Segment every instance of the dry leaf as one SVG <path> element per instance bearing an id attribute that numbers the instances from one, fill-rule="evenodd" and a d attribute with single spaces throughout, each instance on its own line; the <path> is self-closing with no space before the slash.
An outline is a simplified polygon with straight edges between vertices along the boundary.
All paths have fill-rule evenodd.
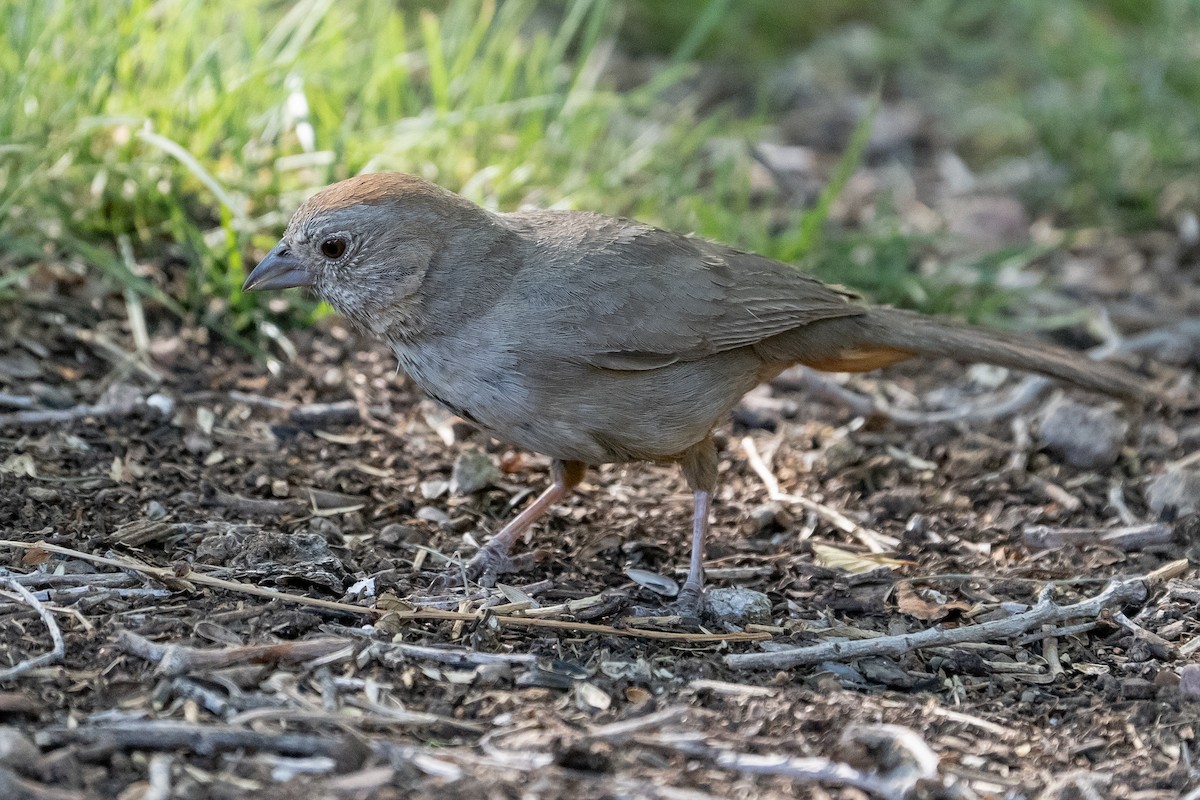
<path id="1" fill-rule="evenodd" d="M 966 611 L 971 608 L 971 604 L 961 601 L 951 601 L 942 594 L 931 589 L 916 590 L 909 581 L 899 581 L 895 586 L 898 608 L 903 614 L 927 621 L 937 621 L 943 619 L 952 613 Z"/>
<path id="2" fill-rule="evenodd" d="M 881 567 L 893 568 L 904 566 L 907 562 L 897 559 L 874 554 L 859 554 L 828 545 L 813 542 L 812 547 L 815 561 L 822 566 L 833 569 L 838 569 L 853 574 L 865 573 Z"/>
<path id="3" fill-rule="evenodd" d="M 14 475 L 20 477 L 24 477 L 37 478 L 37 473 L 36 466 L 32 456 L 26 453 L 12 455 L 0 464 L 0 473 Z"/>

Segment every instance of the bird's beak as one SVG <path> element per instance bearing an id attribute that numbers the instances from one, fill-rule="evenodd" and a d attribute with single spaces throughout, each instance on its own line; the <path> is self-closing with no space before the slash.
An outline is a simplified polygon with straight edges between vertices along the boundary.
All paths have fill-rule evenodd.
<path id="1" fill-rule="evenodd" d="M 291 252 L 284 242 L 280 242 L 268 254 L 248 275 L 243 286 L 243 291 L 271 290 L 313 285 L 314 277 Z"/>

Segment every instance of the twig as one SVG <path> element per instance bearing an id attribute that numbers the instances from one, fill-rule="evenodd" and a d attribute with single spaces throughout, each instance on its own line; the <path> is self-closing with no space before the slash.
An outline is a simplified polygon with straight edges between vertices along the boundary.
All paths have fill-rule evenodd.
<path id="1" fill-rule="evenodd" d="M 130 570 L 149 576 L 173 588 L 187 587 L 187 584 L 197 584 L 254 596 L 318 608 L 333 612 L 357 614 L 378 614 L 383 613 L 375 609 L 344 603 L 299 595 L 294 595 L 261 586 L 225 580 L 193 571 L 181 575 L 174 569 L 141 564 L 130 561 L 100 556 L 44 542 L 29 543 L 0 539 L 0 546 L 31 551 L 43 551 L 113 567 L 122 570 Z"/>
<path id="2" fill-rule="evenodd" d="M 30 606 L 34 609 L 48 630 L 53 645 L 51 651 L 17 664 L 0 672 L 0 682 L 13 680 L 35 669 L 60 662 L 65 656 L 65 643 L 60 629 L 52 614 L 29 590 L 12 578 L 2 578 L 3 584 L 17 594 Z"/>
<path id="3" fill-rule="evenodd" d="M 316 725 L 330 725 L 351 732 L 367 727 L 384 730 L 416 726 L 442 727 L 478 733 L 486 729 L 486 724 L 421 712 L 412 712 L 399 709 L 359 704 L 351 698 L 346 698 L 345 704 L 369 710 L 364 714 L 347 715 L 342 711 L 308 707 L 299 708 L 267 707 L 252 708 L 232 715 L 226 720 L 227 724 L 234 726 L 248 725 L 266 720 L 283 723 L 294 722 Z"/>
<path id="4" fill-rule="evenodd" d="M 174 644 L 158 644 L 130 631 L 120 631 L 116 643 L 120 649 L 157 664 L 157 671 L 167 675 L 182 675 L 197 671 L 211 671 L 245 663 L 266 664 L 297 663 L 330 656 L 345 649 L 346 660 L 354 656 L 354 645 L 342 639 L 327 638 L 253 645 L 206 649 Z"/>
<path id="5" fill-rule="evenodd" d="M 35 734 L 35 741 L 42 748 L 65 746 L 71 744 L 126 750 L 183 750 L 205 755 L 240 750 L 275 752 L 308 757 L 325 756 L 333 759 L 342 771 L 360 768 L 369 751 L 356 737 L 339 737 L 326 733 L 318 735 L 288 733 L 278 734 L 249 730 L 227 725 L 206 725 L 172 721 L 143 721 L 130 719 L 114 723 L 68 727 L 64 726 L 43 728 Z"/>
<path id="6" fill-rule="evenodd" d="M 166 589 L 143 587 L 118 588 L 114 587 L 96 587 L 84 585 L 59 589 L 47 589 L 34 592 L 34 596 L 43 602 L 64 603 L 76 601 L 83 597 L 101 599 L 114 597 L 124 599 L 136 598 L 141 599 L 160 599 L 171 596 L 171 592 Z"/>
<path id="7" fill-rule="evenodd" d="M 778 482 L 759 454 L 752 437 L 743 437 L 742 447 L 747 457 L 748 463 L 764 484 L 771 500 L 797 504 L 822 518 L 844 532 L 850 533 L 860 540 L 869 551 L 876 554 L 887 552 L 898 543 L 893 539 L 859 524 L 835 509 L 802 496 L 784 493 L 780 491 Z"/>
<path id="8" fill-rule="evenodd" d="M 1172 658 L 1178 656 L 1178 649 L 1176 645 L 1155 633 L 1140 626 L 1122 612 L 1115 612 L 1112 619 L 1123 628 L 1135 636 L 1144 640 L 1155 647 L 1160 649 L 1167 657 Z"/>
<path id="9" fill-rule="evenodd" d="M 69 324 L 62 327 L 64 332 L 81 342 L 90 345 L 98 354 L 114 364 L 139 372 L 155 384 L 162 384 L 164 377 L 161 372 L 142 359 L 128 352 L 102 332 L 79 327 Z"/>
<path id="10" fill-rule="evenodd" d="M 203 504 L 207 506 L 217 506 L 241 515 L 274 517 L 303 514 L 308 510 L 308 504 L 301 500 L 293 499 L 272 499 L 250 498 L 228 493 L 220 490 L 215 490 L 211 496 L 204 497 Z"/>
<path id="11" fill-rule="evenodd" d="M 478 612 L 460 612 L 431 609 L 425 610 L 405 610 L 389 611 L 402 619 L 477 622 L 492 620 L 502 626 L 533 627 L 585 633 L 696 643 L 759 641 L 772 638 L 770 633 L 763 632 L 734 632 L 715 634 L 667 631 L 633 628 L 618 628 L 602 624 L 506 615 L 488 615 Z"/>
<path id="12" fill-rule="evenodd" d="M 537 655 L 522 653 L 490 653 L 474 651 L 464 648 L 427 646 L 402 643 L 372 642 L 366 649 L 369 654 L 380 659 L 385 666 L 394 667 L 405 658 L 438 662 L 457 667 L 489 665 L 494 664 L 533 666 L 537 661 Z"/>
<path id="13" fill-rule="evenodd" d="M 0 765 L 0 797 L 11 798 L 19 798 L 23 800 L 94 800 L 95 796 L 80 792 L 48 786 L 26 779 L 7 767 Z"/>
<path id="14" fill-rule="evenodd" d="M 1148 592 L 1144 578 L 1113 580 L 1099 595 L 1074 604 L 1059 606 L 1052 602 L 1053 586 L 1048 586 L 1042 590 L 1035 606 L 1024 612 L 1002 619 L 950 629 L 932 628 L 910 634 L 883 636 L 868 640 L 844 642 L 827 642 L 815 645 L 767 653 L 737 654 L 726 656 L 725 661 L 728 666 L 736 668 L 782 669 L 828 661 L 845 661 L 871 656 L 897 657 L 917 649 L 971 642 L 985 642 L 1015 637 L 1046 624 L 1056 624 L 1069 619 L 1098 616 L 1103 609 L 1143 600 Z"/>
<path id="15" fill-rule="evenodd" d="M 69 422 L 89 418 L 103 418 L 132 416 L 147 411 L 162 413 L 162 408 L 168 407 L 171 401 L 163 395 L 153 395 L 148 398 L 138 398 L 132 401 L 94 404 L 82 404 L 64 409 L 43 409 L 19 411 L 0 415 L 0 428 L 39 425 L 60 422 Z"/>
<path id="16" fill-rule="evenodd" d="M 41 572 L 17 573 L 0 567 L 0 579 L 11 579 L 28 588 L 39 587 L 60 588 L 64 587 L 115 588 L 129 588 L 139 585 L 136 577 L 123 573 L 77 573 L 57 574 Z"/>
<path id="17" fill-rule="evenodd" d="M 1107 498 L 1109 504 L 1117 513 L 1124 525 L 1129 526 L 1135 526 L 1138 522 L 1138 518 L 1129 508 L 1125 501 L 1123 485 L 1120 481 L 1114 480 L 1110 485 Z"/>
<path id="18" fill-rule="evenodd" d="M 676 632 L 615 627 L 590 623 L 489 614 L 485 612 L 462 612 L 410 609 L 379 609 L 287 593 L 256 585 L 226 580 L 195 572 L 180 575 L 175 570 L 95 555 L 44 542 L 30 543 L 0 539 L 0 546 L 31 551 L 44 551 L 144 574 L 175 587 L 189 588 L 186 584 L 198 584 L 233 592 L 316 608 L 331 612 L 380 616 L 393 613 L 400 619 L 454 621 L 493 621 L 502 626 L 531 627 L 582 633 L 594 633 L 623 637 L 669 640 L 693 643 L 757 641 L 772 638 L 768 632 L 734 632 L 718 634 Z"/>
<path id="19" fill-rule="evenodd" d="M 1027 526 L 1023 533 L 1023 541 L 1030 547 L 1037 549 L 1048 549 L 1074 545 L 1104 545 L 1124 551 L 1135 551 L 1150 546 L 1169 543 L 1174 539 L 1175 533 L 1172 525 L 1165 523 L 1150 523 L 1110 529 L 1096 528 L 1058 528 L 1036 525 Z"/>
<path id="20" fill-rule="evenodd" d="M 841 738 L 843 744 L 878 749 L 885 747 L 901 751 L 901 759 L 889 754 L 873 761 L 883 764 L 900 762 L 886 772 L 868 772 L 844 763 L 821 757 L 798 758 L 775 755 L 762 755 L 730 751 L 704 745 L 698 747 L 686 742 L 668 742 L 659 744 L 682 752 L 689 756 L 706 758 L 715 766 L 746 774 L 768 774 L 805 782 L 854 787 L 885 800 L 908 800 L 920 784 L 938 782 L 939 758 L 913 730 L 901 726 L 880 724 L 871 726 L 855 726 L 848 729 Z"/>
<path id="21" fill-rule="evenodd" d="M 633 734 L 641 732 L 650 728 L 656 728 L 677 721 L 687 714 L 695 714 L 696 710 L 685 705 L 674 705 L 652 713 L 591 728 L 586 735 L 591 738 L 612 741 L 623 741 Z"/>
<path id="22" fill-rule="evenodd" d="M 1060 638 L 1089 632 L 1101 626 L 1099 622 L 1093 621 L 1071 625 L 1055 627 L 1048 630 L 1038 631 L 1021 636 L 1013 641 L 1013 645 L 1020 646 L 1050 637 Z"/>
<path id="23" fill-rule="evenodd" d="M 15 395 L 3 392 L 0 392 L 0 406 L 19 409 L 29 409 L 37 405 L 37 398 L 25 395 Z"/>

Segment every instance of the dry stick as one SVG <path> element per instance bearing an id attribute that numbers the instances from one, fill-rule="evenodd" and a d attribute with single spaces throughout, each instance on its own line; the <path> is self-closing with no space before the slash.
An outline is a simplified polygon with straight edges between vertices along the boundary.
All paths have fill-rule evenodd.
<path id="1" fill-rule="evenodd" d="M 83 792 L 57 788 L 32 781 L 21 776 L 15 771 L 4 766 L 0 766 L 0 797 L 11 798 L 19 798 L 23 800 L 94 800 L 95 796 Z"/>
<path id="2" fill-rule="evenodd" d="M 388 661 L 396 661 L 398 657 L 438 662 L 458 666 L 476 666 L 497 664 L 531 666 L 536 664 L 538 657 L 532 654 L 520 653 L 491 653 L 474 651 L 464 648 L 427 646 L 403 643 L 377 642 L 372 641 L 365 649 L 371 656 L 383 659 L 386 666 Z"/>
<path id="3" fill-rule="evenodd" d="M 690 756 L 706 758 L 715 766 L 742 773 L 774 775 L 800 781 L 853 787 L 887 800 L 905 800 L 913 796 L 913 791 L 920 783 L 931 783 L 938 780 L 939 759 L 929 746 L 911 729 L 895 725 L 880 724 L 850 727 L 841 738 L 844 745 L 858 743 L 874 749 L 887 744 L 894 750 L 902 750 L 909 757 L 889 772 L 869 772 L 857 769 L 848 764 L 821 757 L 800 758 L 776 755 L 763 755 L 729 751 L 707 746 L 696 747 L 685 742 L 660 744 Z"/>
<path id="4" fill-rule="evenodd" d="M 6 414 L 0 414 L 0 428 L 45 424 L 49 423 L 74 421 L 90 417 L 99 418 L 130 416 L 148 409 L 158 410 L 143 397 L 131 402 L 104 403 L 98 404 L 83 404 L 64 409 L 53 409 L 20 411 Z"/>
<path id="5" fill-rule="evenodd" d="M 1140 638 L 1161 649 L 1172 657 L 1177 657 L 1179 647 L 1155 633 L 1138 625 L 1122 612 L 1118 612 L 1113 615 L 1114 621 L 1136 637 Z"/>
<path id="6" fill-rule="evenodd" d="M 5 568 L 0 568 L 0 579 L 10 579 L 28 588 L 37 587 L 48 587 L 52 589 L 67 587 L 73 588 L 82 587 L 97 589 L 110 588 L 132 588 L 139 585 L 138 579 L 125 573 L 101 573 L 57 574 L 40 572 L 22 573 L 12 572 Z"/>
<path id="7" fill-rule="evenodd" d="M 1107 499 L 1109 504 L 1117 513 L 1124 525 L 1129 526 L 1134 526 L 1138 524 L 1139 520 L 1137 516 L 1130 510 L 1124 499 L 1124 491 L 1122 482 L 1115 480 L 1110 483 Z"/>
<path id="8" fill-rule="evenodd" d="M 458 621 L 481 621 L 485 619 L 494 620 L 503 626 L 510 625 L 545 628 L 584 633 L 596 633 L 600 634 L 695 643 L 759 641 L 772 638 L 771 634 L 764 632 L 737 632 L 718 634 L 675 632 L 632 628 L 619 628 L 593 623 L 499 615 L 485 616 L 481 613 L 429 610 L 406 610 L 390 612 L 402 619 Z"/>
<path id="9" fill-rule="evenodd" d="M 53 644 L 52 650 L 39 656 L 19 663 L 8 669 L 0 671 L 0 682 L 13 680 L 35 669 L 61 661 L 65 655 L 65 643 L 61 632 L 51 612 L 25 587 L 11 578 L 0 579 L 3 584 L 19 595 L 29 605 L 34 609 L 48 630 Z"/>
<path id="10" fill-rule="evenodd" d="M 0 392 L 0 406 L 21 409 L 29 409 L 37 405 L 37 398 L 25 395 L 15 395 L 3 392 Z"/>
<path id="11" fill-rule="evenodd" d="M 584 633 L 594 633 L 624 637 L 682 641 L 691 643 L 732 642 L 757 641 L 772 638 L 769 633 L 741 632 L 718 634 L 702 634 L 613 627 L 600 624 L 475 613 L 434 610 L 412 610 L 390 611 L 292 594 L 254 585 L 230 581 L 195 572 L 180 575 L 172 569 L 145 565 L 91 554 L 44 542 L 30 543 L 0 539 L 0 546 L 30 551 L 44 551 L 144 574 L 173 586 L 189 583 L 340 613 L 380 616 L 393 613 L 402 619 L 423 620 L 475 621 L 492 620 L 503 626 L 533 627 Z"/>
<path id="12" fill-rule="evenodd" d="M 888 551 L 883 542 L 895 541 L 859 524 L 835 509 L 802 496 L 780 492 L 778 482 L 759 454 L 754 442 L 749 436 L 742 439 L 742 448 L 746 454 L 748 463 L 765 485 L 770 500 L 797 504 L 814 513 L 844 532 L 853 534 L 873 553 L 879 554 Z"/>
<path id="13" fill-rule="evenodd" d="M 1025 544 L 1036 549 L 1049 549 L 1073 545 L 1104 545 L 1128 552 L 1171 542 L 1175 536 L 1174 526 L 1166 523 L 1149 523 L 1109 529 L 1089 527 L 1073 528 L 1061 528 L 1037 525 L 1025 526 L 1022 537 Z"/>
<path id="14" fill-rule="evenodd" d="M 1052 603 L 1053 586 L 1047 586 L 1041 591 L 1036 605 L 1029 610 L 1004 619 L 950 629 L 932 628 L 911 634 L 883 636 L 867 640 L 844 642 L 829 642 L 777 652 L 729 655 L 724 662 L 734 668 L 783 669 L 829 661 L 844 661 L 871 656 L 898 657 L 916 649 L 972 642 L 985 642 L 1015 637 L 1046 624 L 1056 624 L 1069 619 L 1098 616 L 1103 609 L 1144 600 L 1148 589 L 1143 578 L 1112 581 L 1098 596 L 1070 605 L 1060 606 Z"/>
<path id="15" fill-rule="evenodd" d="M 622 742 L 632 735 L 653 728 L 674 722 L 689 714 L 697 715 L 697 710 L 686 705 L 673 705 L 655 712 L 603 725 L 593 727 L 586 732 L 589 738 L 600 739 L 616 742 Z"/>
<path id="16" fill-rule="evenodd" d="M 271 499 L 249 498 L 216 490 L 211 498 L 205 498 L 203 502 L 205 506 L 210 505 L 227 509 L 235 513 L 248 516 L 269 516 L 274 517 L 301 514 L 305 513 L 309 508 L 308 504 L 301 500 L 293 499 Z"/>
<path id="17" fill-rule="evenodd" d="M 106 335 L 101 332 L 69 324 L 62 327 L 64 332 L 79 341 L 92 347 L 96 353 L 110 362 L 139 372 L 155 384 L 162 384 L 164 377 L 161 372 L 152 366 L 145 360 L 128 352 Z"/>
<path id="18" fill-rule="evenodd" d="M 246 663 L 269 664 L 306 662 L 314 659 L 328 657 L 345 649 L 347 659 L 353 656 L 353 644 L 343 639 L 325 638 L 267 644 L 205 649 L 173 644 L 158 644 L 130 631 L 121 631 L 117 638 L 117 646 L 127 652 L 157 664 L 157 671 L 167 675 L 181 675 L 196 671 L 209 671 Z"/>
<path id="19" fill-rule="evenodd" d="M 116 723 L 72 727 L 47 727 L 35 733 L 35 742 L 43 749 L 75 744 L 124 750 L 171 750 L 182 749 L 204 755 L 235 750 L 266 751 L 298 756 L 324 756 L 333 759 L 342 770 L 359 768 L 367 755 L 368 749 L 355 738 L 291 733 L 275 734 L 250 730 L 227 725 L 208 725 L 171 721 L 147 721 L 126 720 Z"/>

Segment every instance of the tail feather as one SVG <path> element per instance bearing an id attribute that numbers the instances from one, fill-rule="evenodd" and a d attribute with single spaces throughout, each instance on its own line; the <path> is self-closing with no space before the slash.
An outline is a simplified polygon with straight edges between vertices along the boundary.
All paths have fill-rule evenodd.
<path id="1" fill-rule="evenodd" d="M 1122 367 L 1090 360 L 1079 353 L 1057 347 L 1023 335 L 971 327 L 896 309 L 874 307 L 867 314 L 853 319 L 860 322 L 864 340 L 869 344 L 934 356 L 942 356 L 966 362 L 984 362 L 1021 370 L 1033 371 L 1066 381 L 1097 392 L 1136 399 L 1145 399 L 1150 395 L 1143 381 Z"/>
<path id="2" fill-rule="evenodd" d="M 946 357 L 965 362 L 983 362 L 1045 374 L 1100 393 L 1142 400 L 1153 396 L 1141 380 L 1122 367 L 1090 360 L 1081 354 L 1051 345 L 1027 336 L 972 327 L 897 309 L 874 307 L 860 315 L 828 319 L 802 326 L 754 345 L 764 363 L 780 365 L 799 363 L 827 371 L 861 371 L 873 369 L 920 355 Z"/>

